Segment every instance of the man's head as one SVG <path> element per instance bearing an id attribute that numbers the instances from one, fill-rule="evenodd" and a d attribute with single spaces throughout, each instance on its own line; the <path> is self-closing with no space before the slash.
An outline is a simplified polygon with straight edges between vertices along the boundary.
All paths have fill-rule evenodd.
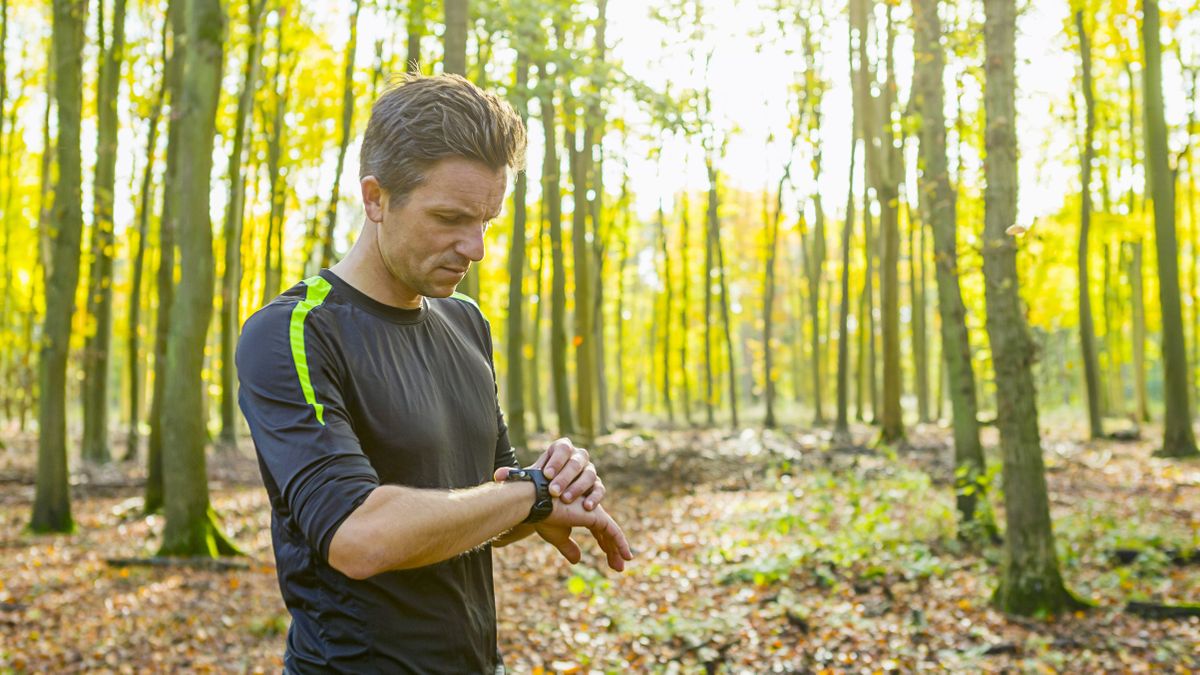
<path id="1" fill-rule="evenodd" d="M 524 126 L 511 106 L 456 75 L 432 77 L 411 76 L 383 94 L 375 103 L 361 149 L 360 180 L 367 219 L 376 224 L 373 235 L 380 263 L 391 279 L 395 298 L 403 306 L 419 306 L 420 296 L 443 297 L 451 295 L 471 264 L 483 258 L 483 233 L 491 219 L 498 216 L 507 185 L 508 169 L 522 169 L 526 142 Z"/>
<path id="2" fill-rule="evenodd" d="M 424 76 L 407 74 L 400 82 L 383 93 L 374 103 L 360 152 L 360 179 L 373 175 L 394 202 L 402 200 L 425 179 L 427 171 L 441 158 L 456 157 L 477 161 L 494 170 L 506 169 L 521 170 L 525 166 L 526 132 L 520 118 L 509 104 L 458 75 Z"/>

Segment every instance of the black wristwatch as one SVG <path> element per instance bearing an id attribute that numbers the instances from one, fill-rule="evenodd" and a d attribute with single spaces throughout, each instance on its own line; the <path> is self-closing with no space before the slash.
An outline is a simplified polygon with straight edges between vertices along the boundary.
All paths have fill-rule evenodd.
<path id="1" fill-rule="evenodd" d="M 509 471 L 506 482 L 521 481 L 531 481 L 535 487 L 535 501 L 528 515 L 522 523 L 534 523 L 542 521 L 550 515 L 553 509 L 553 503 L 549 488 L 550 482 L 541 469 L 524 469 L 516 468 Z"/>

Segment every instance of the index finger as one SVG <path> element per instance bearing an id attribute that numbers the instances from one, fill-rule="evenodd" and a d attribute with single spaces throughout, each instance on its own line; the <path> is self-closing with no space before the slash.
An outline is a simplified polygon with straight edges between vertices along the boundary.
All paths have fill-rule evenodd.
<path id="1" fill-rule="evenodd" d="M 575 448 L 572 443 L 568 438 L 564 437 L 556 440 L 551 443 L 543 455 L 544 459 L 542 469 L 548 478 L 552 478 L 558 474 L 574 454 Z"/>

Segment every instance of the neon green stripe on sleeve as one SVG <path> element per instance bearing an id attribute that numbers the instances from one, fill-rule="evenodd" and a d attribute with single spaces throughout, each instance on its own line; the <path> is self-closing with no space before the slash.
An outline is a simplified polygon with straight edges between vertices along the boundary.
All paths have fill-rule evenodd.
<path id="1" fill-rule="evenodd" d="M 303 281 L 307 287 L 305 299 L 296 304 L 291 315 L 289 330 L 290 345 L 296 370 L 306 402 L 313 407 L 318 422 L 323 426 L 323 405 L 317 402 L 311 382 L 305 348 L 304 323 L 306 316 L 314 309 L 323 303 L 331 288 L 330 282 L 317 275 Z"/>

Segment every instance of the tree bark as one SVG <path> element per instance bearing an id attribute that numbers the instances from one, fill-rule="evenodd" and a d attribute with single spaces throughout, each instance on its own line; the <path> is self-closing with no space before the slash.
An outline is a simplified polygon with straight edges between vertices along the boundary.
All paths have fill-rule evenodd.
<path id="1" fill-rule="evenodd" d="M 675 421 L 671 382 L 672 315 L 673 289 L 671 270 L 671 259 L 662 200 L 660 196 L 658 203 L 656 220 L 658 240 L 662 257 L 662 277 L 664 285 L 663 301 L 665 305 L 661 321 L 656 321 L 655 325 L 661 325 L 663 332 L 661 387 L 664 404 L 669 424 L 673 426 Z"/>
<path id="2" fill-rule="evenodd" d="M 406 72 L 415 74 L 421 72 L 421 47 L 420 43 L 425 31 L 425 0 L 409 0 L 409 13 L 407 21 L 407 35 Z"/>
<path id="3" fill-rule="evenodd" d="M 1015 0 L 985 0 L 985 108 L 986 126 L 984 170 L 986 179 L 983 254 L 987 324 L 996 378 L 997 419 L 1002 455 L 1007 528 L 1002 574 L 994 600 L 1001 610 L 1021 615 L 1056 614 L 1080 605 L 1065 587 L 1060 576 L 1049 509 L 1031 366 L 1035 354 L 1018 291 L 1015 240 L 1007 233 L 1015 224 L 1017 200 L 1017 155 L 1015 89 Z"/>
<path id="4" fill-rule="evenodd" d="M 1164 116 L 1158 0 L 1143 0 L 1142 40 L 1145 60 L 1143 87 L 1146 142 L 1146 165 L 1153 202 L 1162 331 L 1165 411 L 1163 444 L 1159 454 L 1166 457 L 1200 457 L 1192 431 L 1188 366 L 1182 325 L 1174 203 L 1174 173 L 1169 165 L 1166 126 Z"/>
<path id="5" fill-rule="evenodd" d="M 74 530 L 68 478 L 66 424 L 66 395 L 67 359 L 70 346 L 71 324 L 79 275 L 82 228 L 82 168 L 81 164 L 82 62 L 87 3 L 81 0 L 54 0 L 53 7 L 52 44 L 54 68 L 54 96 L 57 108 L 58 136 L 56 144 L 58 175 L 54 190 L 54 202 L 50 225 L 50 262 L 45 271 L 45 316 L 39 366 L 39 430 L 37 476 L 30 529 L 36 532 L 69 532 Z"/>
<path id="6" fill-rule="evenodd" d="M 124 49 L 126 0 L 114 0 L 112 23 L 109 42 L 105 46 L 104 0 L 98 0 L 97 31 L 100 41 L 98 58 L 100 62 L 97 90 L 97 152 L 93 192 L 94 202 L 87 316 L 91 319 L 85 334 L 84 359 L 84 430 L 82 456 L 94 462 L 105 463 L 112 459 L 108 430 L 108 390 L 112 320 L 112 277 L 114 242 L 113 210 L 118 142 L 117 100 L 119 95 L 121 63 Z"/>
<path id="7" fill-rule="evenodd" d="M 523 287 L 526 262 L 526 205 L 527 179 L 526 172 L 520 171 L 516 176 L 513 199 L 513 231 L 508 262 L 509 280 L 509 293 L 506 329 L 506 358 L 508 366 L 506 375 L 507 411 L 506 418 L 510 440 L 514 446 L 523 448 L 527 446 L 523 368 L 525 362 L 524 353 L 523 317 L 524 299 Z M 522 50 L 517 53 L 514 90 L 510 98 L 517 108 L 523 122 L 527 124 L 528 118 L 527 94 L 529 69 L 527 53 Z"/>
<path id="8" fill-rule="evenodd" d="M 237 553 L 237 549 L 222 535 L 209 502 L 205 458 L 207 435 L 202 373 L 207 332 L 213 309 L 214 261 L 209 205 L 211 162 L 221 78 L 225 20 L 220 0 L 189 0 L 186 21 L 185 41 L 181 109 L 172 115 L 182 128 L 173 141 L 179 143 L 180 160 L 174 182 L 167 184 L 180 206 L 178 229 L 181 274 L 175 303 L 171 307 L 162 420 L 164 441 L 163 468 L 165 522 L 159 556 L 211 556 Z"/>
<path id="9" fill-rule="evenodd" d="M 770 219 L 763 224 L 767 228 L 766 263 L 764 272 L 763 331 L 764 371 L 764 383 L 766 411 L 763 426 L 770 429 L 777 426 L 774 406 L 775 402 L 775 375 L 773 365 L 773 315 L 776 280 L 775 282 L 780 222 L 782 218 L 783 197 L 782 192 L 790 176 L 793 155 L 798 137 L 798 133 L 793 135 L 783 173 L 778 181 L 774 212 L 768 212 L 764 209 L 764 217 Z"/>
<path id="10" fill-rule="evenodd" d="M 147 121 L 149 125 L 145 165 L 142 176 L 137 231 L 137 246 L 133 261 L 127 336 L 127 353 L 130 383 L 129 422 L 125 460 L 136 459 L 140 446 L 140 428 L 143 380 L 141 366 L 141 320 L 143 279 L 148 240 L 150 214 L 154 206 L 153 191 L 153 180 L 160 119 L 167 92 L 166 63 L 164 60 L 164 71 L 152 110 Z M 163 20 L 161 44 L 165 60 L 168 46 L 169 21 Z"/>
<path id="11" fill-rule="evenodd" d="M 576 404 L 578 441 L 585 446 L 592 446 L 596 435 L 595 416 L 595 346 L 592 322 L 594 317 L 591 262 L 593 254 L 588 242 L 587 219 L 588 162 L 586 155 L 589 151 L 587 142 L 580 146 L 579 130 L 575 128 L 580 121 L 574 100 L 569 98 L 565 102 L 567 125 L 565 129 L 567 141 L 573 193 L 572 240 L 574 282 L 574 334 L 572 342 L 575 348 L 576 374 Z"/>
<path id="12" fill-rule="evenodd" d="M 566 295 L 566 283 L 562 231 L 560 169 L 555 109 L 553 100 L 555 85 L 553 76 L 547 74 L 544 65 L 538 68 L 545 82 L 541 94 L 541 110 L 546 142 L 543 169 L 544 191 L 551 244 L 552 269 L 550 346 L 551 350 L 551 371 L 558 425 L 560 434 L 574 433 L 575 429 L 567 377 L 566 319 L 565 315 Z"/>
<path id="13" fill-rule="evenodd" d="M 996 530 L 986 498 L 985 463 L 979 432 L 975 377 L 971 361 L 971 345 L 965 320 L 966 312 L 958 280 L 957 255 L 957 194 L 950 180 L 947 156 L 943 81 L 944 57 L 941 45 L 942 28 L 937 12 L 937 0 L 913 0 L 915 32 L 914 51 L 913 110 L 920 120 L 919 168 L 918 186 L 923 217 L 932 230 L 941 328 L 942 358 L 948 376 L 955 451 L 955 490 L 959 521 L 959 538 L 969 541 L 996 537 Z"/>
<path id="14" fill-rule="evenodd" d="M 236 448 L 237 400 L 236 368 L 234 358 L 240 328 L 239 313 L 242 272 L 241 249 L 246 178 L 241 174 L 246 134 L 250 132 L 247 126 L 258 82 L 261 57 L 261 34 L 267 0 L 249 0 L 248 15 L 251 34 L 234 123 L 233 149 L 229 159 L 230 196 L 225 216 L 224 231 L 224 266 L 222 284 L 221 327 L 221 398 L 220 409 L 221 429 L 219 437 L 223 447 Z"/>
<path id="15" fill-rule="evenodd" d="M 1078 287 L 1081 354 L 1083 360 L 1087 407 L 1090 437 L 1094 440 L 1103 437 L 1100 403 L 1099 367 L 1097 359 L 1090 293 L 1090 278 L 1088 270 L 1089 239 L 1092 204 L 1090 190 L 1093 155 L 1093 141 L 1095 125 L 1094 92 L 1092 81 L 1089 35 L 1085 27 L 1083 9 L 1075 11 L 1074 19 L 1080 42 L 1080 52 L 1082 68 L 1082 85 L 1085 104 L 1085 127 L 1083 145 L 1081 149 L 1081 210 L 1078 249 Z M 1112 330 L 1106 322 L 1106 334 Z"/>

